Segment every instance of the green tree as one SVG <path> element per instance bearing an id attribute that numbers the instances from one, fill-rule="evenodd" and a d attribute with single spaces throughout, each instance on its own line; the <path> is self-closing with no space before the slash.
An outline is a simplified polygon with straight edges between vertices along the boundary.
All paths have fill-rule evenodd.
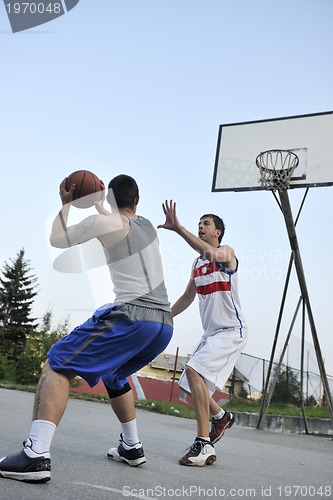
<path id="1" fill-rule="evenodd" d="M 316 399 L 313 395 L 310 395 L 310 396 L 306 398 L 305 403 L 306 406 L 309 407 L 314 407 L 318 405 L 318 401 Z"/>
<path id="2" fill-rule="evenodd" d="M 301 387 L 297 375 L 291 368 L 287 366 L 280 371 L 274 390 L 272 398 L 272 402 L 277 403 L 282 403 L 299 404 Z"/>
<path id="3" fill-rule="evenodd" d="M 47 357 L 47 354 L 50 348 L 55 342 L 69 333 L 69 320 L 68 318 L 61 322 L 54 328 L 52 325 L 53 315 L 51 310 L 48 310 L 44 315 L 40 324 L 27 338 L 26 345 L 24 349 L 16 361 L 15 366 L 15 382 L 22 384 L 30 384 L 34 385 L 38 382 L 42 369 L 44 363 Z"/>
<path id="4" fill-rule="evenodd" d="M 243 384 L 241 389 L 237 395 L 239 398 L 247 400 L 249 395 L 249 393 L 245 387 L 244 384 Z"/>
<path id="5" fill-rule="evenodd" d="M 11 259 L 11 265 L 5 262 L 0 279 L 0 353 L 6 356 L 8 360 L 13 361 L 22 353 L 25 347 L 27 338 L 33 331 L 36 326 L 35 318 L 31 318 L 31 312 L 34 300 L 37 293 L 36 289 L 37 285 L 37 277 L 33 274 L 29 261 L 25 259 L 25 250 L 21 249 L 15 259 Z"/>
<path id="6" fill-rule="evenodd" d="M 14 383 L 15 381 L 15 369 L 14 364 L 9 362 L 6 356 L 5 356 L 0 353 L 0 381 L 3 382 L 10 383 Z"/>

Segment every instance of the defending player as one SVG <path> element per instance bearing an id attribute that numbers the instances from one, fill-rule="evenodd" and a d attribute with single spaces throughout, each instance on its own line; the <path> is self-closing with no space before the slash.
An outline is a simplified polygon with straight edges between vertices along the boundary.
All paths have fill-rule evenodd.
<path id="1" fill-rule="evenodd" d="M 191 276 L 185 291 L 171 308 L 174 317 L 184 311 L 193 301 L 198 294 L 200 314 L 204 333 L 186 366 L 179 383 L 180 387 L 191 395 L 197 422 L 197 437 L 187 453 L 179 461 L 180 465 L 191 466 L 211 465 L 216 459 L 214 445 L 223 435 L 225 430 L 233 425 L 235 419 L 232 413 L 222 410 L 211 396 L 218 389 L 222 390 L 234 367 L 237 360 L 247 341 L 247 331 L 238 296 L 238 261 L 232 248 L 226 245 L 220 245 L 224 232 L 223 220 L 212 214 L 203 215 L 200 219 L 198 227 L 198 238 L 179 223 L 176 213 L 176 203 L 166 201 L 163 208 L 166 219 L 165 223 L 157 227 L 175 231 L 195 250 L 200 254 L 192 266 Z M 209 431 L 209 422 L 210 412 L 212 416 L 211 428 Z"/>

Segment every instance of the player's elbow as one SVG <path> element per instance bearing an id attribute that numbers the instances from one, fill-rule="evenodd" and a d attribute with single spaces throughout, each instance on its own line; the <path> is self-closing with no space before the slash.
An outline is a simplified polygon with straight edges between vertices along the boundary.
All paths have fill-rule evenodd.
<path id="1" fill-rule="evenodd" d="M 212 247 L 205 252 L 204 251 L 204 256 L 208 261 L 213 262 L 231 262 L 234 258 L 234 252 L 232 248 L 228 246 L 224 245 L 224 246 L 216 248 Z"/>
<path id="2" fill-rule="evenodd" d="M 216 259 L 216 249 L 212 249 L 214 248 L 210 249 L 205 250 L 207 251 L 202 252 L 203 257 L 210 262 L 213 262 L 218 259 Z"/>
<path id="3" fill-rule="evenodd" d="M 68 248 L 70 245 L 69 241 L 65 241 L 67 240 L 58 236 L 52 235 L 51 234 L 49 241 L 50 241 L 50 245 L 56 248 Z"/>

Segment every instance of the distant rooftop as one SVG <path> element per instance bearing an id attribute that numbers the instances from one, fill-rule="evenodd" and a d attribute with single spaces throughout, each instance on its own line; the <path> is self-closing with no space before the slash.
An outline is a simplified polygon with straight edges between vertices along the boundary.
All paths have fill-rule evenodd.
<path id="1" fill-rule="evenodd" d="M 153 368 L 158 368 L 173 371 L 175 363 L 176 355 L 172 354 L 162 353 L 153 360 L 148 364 Z M 187 362 L 190 356 L 188 355 L 186 356 L 178 356 L 177 362 L 176 371 L 181 372 L 184 370 L 186 362 Z"/>
<path id="2" fill-rule="evenodd" d="M 150 367 L 154 368 L 165 369 L 163 370 L 173 371 L 176 357 L 176 355 L 166 353 L 162 353 L 149 363 Z M 178 356 L 177 363 L 176 371 L 181 372 L 184 370 L 186 363 L 189 359 L 190 355 L 185 356 Z M 231 378 L 233 375 L 234 380 L 245 382 L 249 380 L 235 367 L 231 375 Z"/>

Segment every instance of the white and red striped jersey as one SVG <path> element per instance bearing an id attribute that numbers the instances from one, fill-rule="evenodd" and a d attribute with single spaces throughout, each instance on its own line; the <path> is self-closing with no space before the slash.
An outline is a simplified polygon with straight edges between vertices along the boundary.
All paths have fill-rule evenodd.
<path id="1" fill-rule="evenodd" d="M 203 337 L 207 337 L 222 329 L 229 328 L 238 328 L 242 334 L 242 329 L 246 327 L 242 313 L 239 299 L 238 286 L 238 260 L 236 269 L 231 271 L 224 269 L 220 263 L 211 262 L 201 256 L 195 261 L 193 268 L 196 290 L 199 301 L 199 309 L 204 333 Z"/>

